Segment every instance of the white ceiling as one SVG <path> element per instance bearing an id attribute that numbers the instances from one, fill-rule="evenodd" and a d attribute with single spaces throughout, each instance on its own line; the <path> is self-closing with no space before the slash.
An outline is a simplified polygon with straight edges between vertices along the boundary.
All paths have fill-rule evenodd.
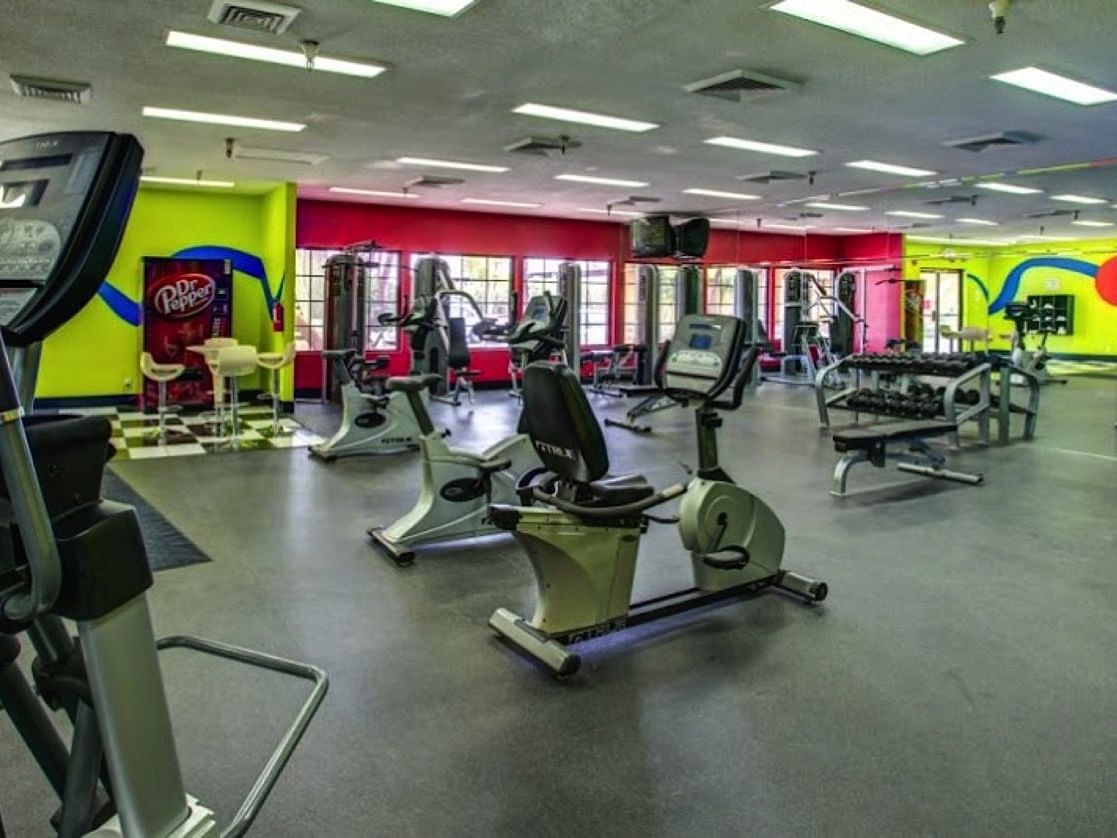
<path id="1" fill-rule="evenodd" d="M 1015 0 L 1004 36 L 995 36 L 985 0 L 878 0 L 876 6 L 962 37 L 967 45 L 922 58 L 771 12 L 758 0 L 483 0 L 453 20 L 361 0 L 289 0 L 304 9 L 285 36 L 267 36 L 207 22 L 208 0 L 0 0 L 0 71 L 93 82 L 93 99 L 86 107 L 20 99 L 5 86 L 0 92 L 0 137 L 61 129 L 92 128 L 134 132 L 143 140 L 152 174 L 233 179 L 241 183 L 295 179 L 302 195 L 325 196 L 328 185 L 394 190 L 423 170 L 392 163 L 402 155 L 447 158 L 510 166 L 507 174 L 463 173 L 464 185 L 425 192 L 408 206 L 456 207 L 464 197 L 541 202 L 544 208 L 522 213 L 589 218 L 579 207 L 599 207 L 633 193 L 661 197 L 660 209 L 694 212 L 740 211 L 744 226 L 794 217 L 804 207 L 791 203 L 808 196 L 901 185 L 908 179 L 844 168 L 845 161 L 869 158 L 936 170 L 943 177 L 963 177 L 1113 157 L 1117 105 L 1079 107 L 989 81 L 991 74 L 1035 63 L 1102 86 L 1116 87 L 1114 0 Z M 974 228 L 940 221 L 919 233 L 989 238 L 1037 231 L 1083 238 L 1107 233 L 1069 225 L 1069 219 L 1025 220 L 1024 214 L 1071 206 L 1040 196 L 1021 197 L 949 188 L 885 192 L 844 200 L 871 205 L 871 213 L 833 213 L 806 222 L 824 230 L 839 226 L 897 228 L 885 210 L 943 211 L 949 218 L 972 215 L 1002 221 L 1002 228 Z M 162 46 L 168 28 L 291 48 L 307 37 L 321 42 L 321 54 L 386 62 L 392 68 L 377 79 L 365 80 L 193 53 Z M 796 90 L 741 104 L 684 93 L 682 85 L 740 67 L 800 81 Z M 140 117 L 144 104 L 307 122 L 306 132 L 287 134 L 168 122 Z M 509 113 L 527 100 L 659 122 L 662 128 L 641 135 L 555 123 Z M 1014 179 L 1052 192 L 1077 192 L 1117 199 L 1117 167 Z M 254 146 L 327 153 L 329 160 L 313 167 L 225 160 L 223 139 L 230 135 Z M 1032 131 L 1044 140 L 1029 147 L 979 154 L 945 148 L 942 141 L 1000 131 Z M 704 145 L 702 140 L 720 133 L 823 150 L 818 157 L 796 160 Z M 562 159 L 507 155 L 502 147 L 523 136 L 569 133 L 585 144 Z M 734 177 L 770 169 L 814 170 L 816 183 L 743 184 Z M 564 171 L 647 181 L 652 185 L 639 190 L 555 182 Z M 741 203 L 682 195 L 690 187 L 759 193 L 763 201 Z M 977 205 L 934 210 L 923 202 L 952 194 L 981 195 Z M 1083 217 L 1117 222 L 1117 208 L 1082 208 Z"/>

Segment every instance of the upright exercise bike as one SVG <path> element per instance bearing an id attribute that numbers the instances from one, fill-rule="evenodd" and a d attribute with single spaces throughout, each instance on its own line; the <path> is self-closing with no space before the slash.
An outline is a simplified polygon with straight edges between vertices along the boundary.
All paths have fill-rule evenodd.
<path id="1" fill-rule="evenodd" d="M 581 660 L 567 645 L 721 601 L 775 588 L 812 603 L 824 600 L 828 585 L 781 568 L 785 529 L 770 507 L 746 489 L 734 483 L 719 464 L 716 432 L 723 422 L 718 411 L 738 408 L 760 351 L 756 346 L 740 364 L 745 321 L 728 316 L 688 315 L 681 320 L 656 376 L 661 390 L 683 405 L 695 404 L 699 467 L 690 483 L 656 491 L 640 474 L 608 478 L 609 459 L 601 429 L 575 373 L 563 365 L 534 363 L 523 378 L 526 428 L 548 474 L 523 482 L 520 489 L 529 506 L 492 506 L 489 513 L 495 525 L 513 532 L 530 559 L 537 583 L 537 605 L 530 621 L 502 607 L 490 617 L 490 627 L 561 677 L 575 673 Z M 692 588 L 629 605 L 640 540 L 650 521 L 676 522 L 683 544 L 689 550 L 694 582 Z M 654 518 L 648 511 L 682 495 L 677 519 Z"/>
<path id="2" fill-rule="evenodd" d="M 373 543 L 400 566 L 414 562 L 414 550 L 417 546 L 471 538 L 500 531 L 488 519 L 487 510 L 490 503 L 510 503 L 515 502 L 517 482 L 531 470 L 540 466 L 529 436 L 521 431 L 479 453 L 451 447 L 434 426 L 421 395 L 437 376 L 412 376 L 389 379 L 386 386 L 391 396 L 405 396 L 423 435 L 419 442 L 422 459 L 422 474 L 419 498 L 411 511 L 387 528 L 375 527 L 368 530 Z M 565 299 L 547 294 L 530 299 L 523 317 L 501 340 L 507 343 L 512 354 L 529 362 L 548 358 L 563 347 L 563 332 L 568 307 Z"/>
<path id="3" fill-rule="evenodd" d="M 1056 383 L 1067 384 L 1069 379 L 1052 376 L 1048 368 L 1049 353 L 1047 347 L 1047 341 L 1054 328 L 1031 303 L 1009 303 L 1005 308 L 1005 315 L 1013 324 L 1011 360 L 1013 365 L 1036 377 L 1041 385 Z M 1030 324 L 1039 324 L 1039 329 L 1033 329 L 1041 335 L 1036 349 L 1030 351 L 1027 347 L 1027 338 Z"/>
<path id="4" fill-rule="evenodd" d="M 343 457 L 381 453 L 392 453 L 417 449 L 423 432 L 404 393 L 382 393 L 366 384 L 354 371 L 352 351 L 331 352 L 335 376 L 341 384 L 342 416 L 340 427 L 330 439 L 309 449 L 311 455 L 328 463 Z M 438 315 L 439 302 L 436 296 L 416 298 L 414 305 L 403 316 L 381 315 L 381 325 L 396 325 L 410 336 L 414 345 L 433 329 Z M 436 376 L 427 386 L 433 386 L 440 378 Z M 412 372 L 422 372 L 414 367 L 414 355 Z"/>

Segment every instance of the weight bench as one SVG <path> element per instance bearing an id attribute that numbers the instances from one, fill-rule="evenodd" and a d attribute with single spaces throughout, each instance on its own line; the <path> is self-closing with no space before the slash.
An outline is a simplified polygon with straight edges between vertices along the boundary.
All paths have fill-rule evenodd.
<path id="1" fill-rule="evenodd" d="M 937 421 L 885 423 L 834 432 L 833 437 L 835 450 L 843 455 L 835 466 L 831 496 L 846 497 L 846 483 L 849 470 L 858 463 L 867 462 L 878 468 L 885 468 L 888 457 L 906 457 L 896 465 L 899 470 L 931 478 L 942 479 L 973 485 L 983 484 L 984 478 L 981 474 L 953 471 L 945 468 L 947 458 L 928 444 L 927 439 L 958 433 L 956 423 Z M 905 444 L 907 450 L 903 453 L 888 450 L 889 445 Z"/>

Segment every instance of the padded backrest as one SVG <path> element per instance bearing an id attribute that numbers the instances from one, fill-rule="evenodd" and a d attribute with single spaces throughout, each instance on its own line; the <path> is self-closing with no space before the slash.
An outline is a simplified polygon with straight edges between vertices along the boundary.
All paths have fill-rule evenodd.
<path id="1" fill-rule="evenodd" d="M 447 366 L 453 369 L 463 369 L 468 367 L 470 362 L 470 353 L 467 338 L 465 319 L 460 317 L 453 317 L 448 319 L 448 328 L 449 346 L 447 352 Z"/>
<path id="2" fill-rule="evenodd" d="M 579 380 L 567 365 L 535 361 L 526 368 L 523 378 L 523 422 L 543 465 L 566 482 L 585 483 L 601 479 L 609 472 L 609 459 L 602 431 Z"/>

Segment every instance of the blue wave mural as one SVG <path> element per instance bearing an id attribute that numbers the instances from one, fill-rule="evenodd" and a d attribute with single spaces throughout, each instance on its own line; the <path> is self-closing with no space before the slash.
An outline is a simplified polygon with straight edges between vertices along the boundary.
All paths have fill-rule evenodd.
<path id="1" fill-rule="evenodd" d="M 1013 301 L 1018 293 L 1022 278 L 1026 272 L 1035 268 L 1050 268 L 1059 269 L 1081 274 L 1090 278 L 1096 278 L 1100 266 L 1089 262 L 1065 257 L 1036 257 L 1021 262 L 1010 271 L 997 297 L 989 306 L 989 313 L 994 314 L 1003 310 L 1007 304 Z"/>

